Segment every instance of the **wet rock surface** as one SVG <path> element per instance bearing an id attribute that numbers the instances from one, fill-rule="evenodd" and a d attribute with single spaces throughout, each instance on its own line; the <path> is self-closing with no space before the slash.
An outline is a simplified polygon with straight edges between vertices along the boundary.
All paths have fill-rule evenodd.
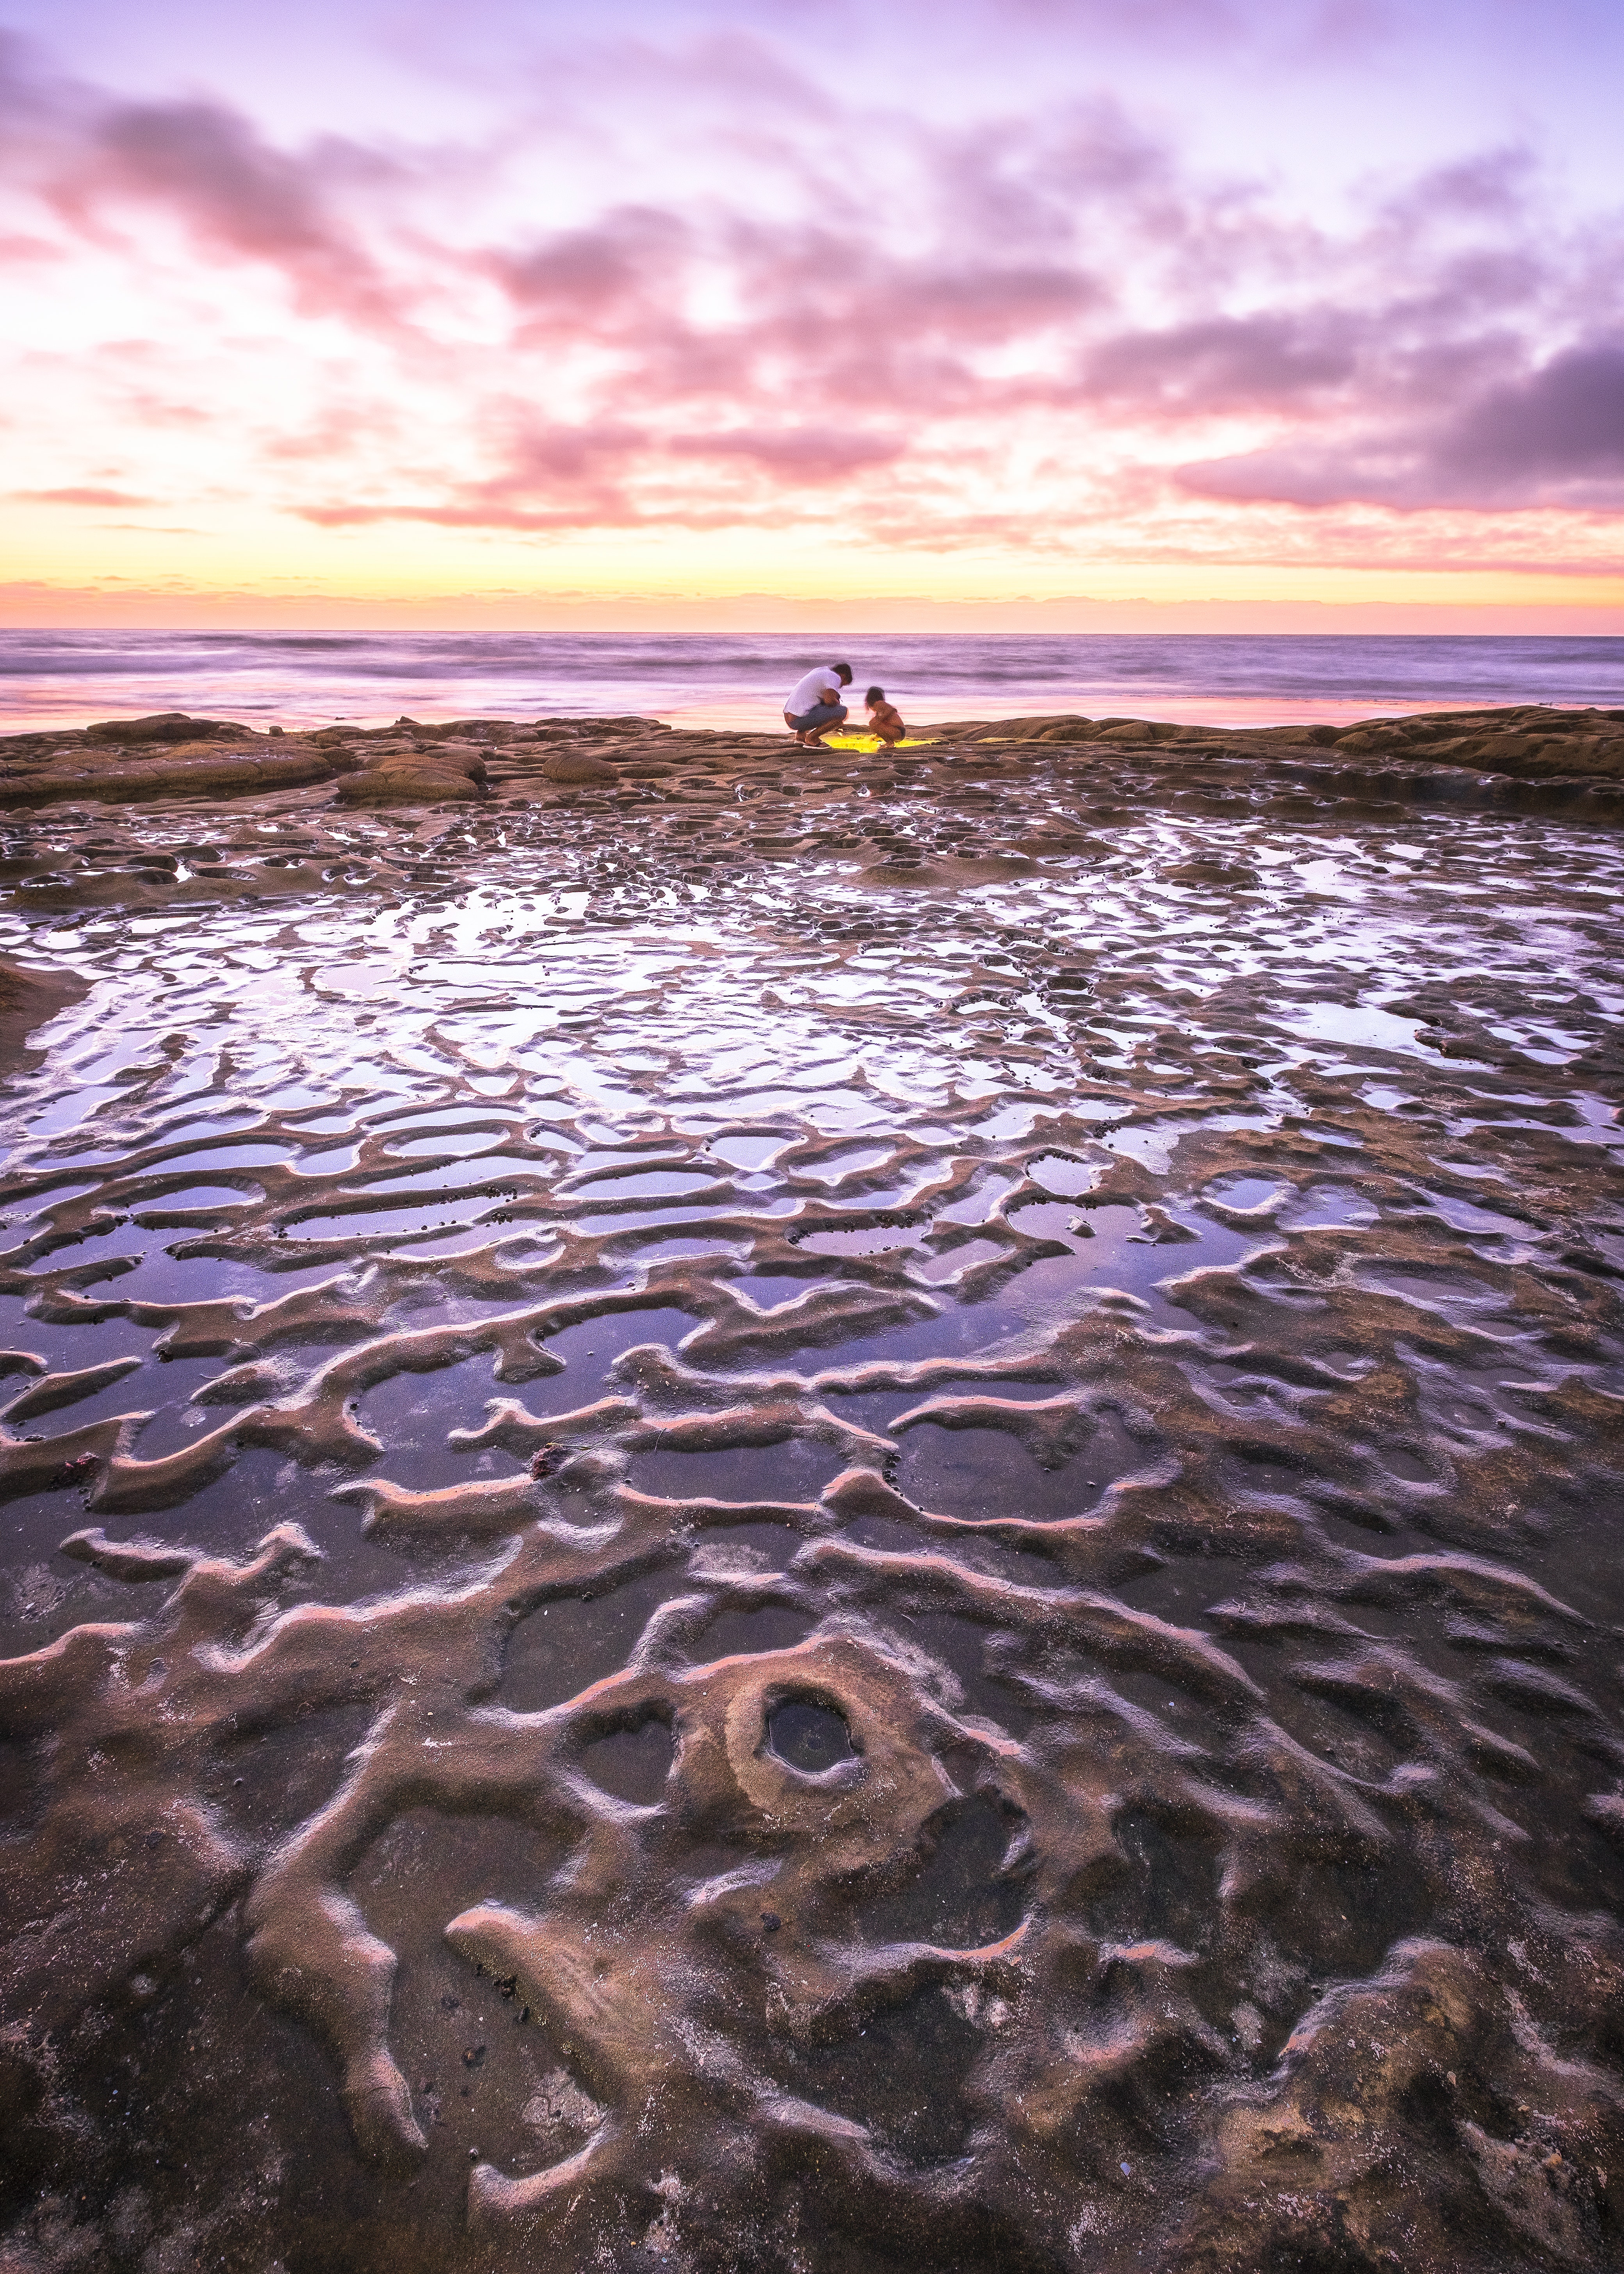
<path id="1" fill-rule="evenodd" d="M 85 991 L 83 984 L 71 975 L 0 958 L 0 1065 L 9 1069 L 28 1060 L 28 1036 L 66 1005 L 79 998 Z"/>
<path id="2" fill-rule="evenodd" d="M 210 814 L 165 792 L 128 816 L 72 796 L 11 821 L 0 949 L 58 989 L 10 1087 L 0 1249 L 0 1857 L 4 2251 L 19 2269 L 890 2270 L 1613 2267 L 1624 2155 L 1620 1505 L 1620 850 L 1600 758 L 1580 778 L 1330 745 L 1184 753 L 1111 721 L 1007 721 L 888 759 L 612 722 L 471 722 L 338 746 L 332 775 Z M 423 741 L 451 789 L 423 810 L 383 774 Z M 179 764 L 173 719 L 128 764 Z M 1562 811 L 1514 809 L 1579 778 Z"/>
<path id="3" fill-rule="evenodd" d="M 86 797 L 105 803 L 274 801 L 289 809 L 542 801 L 570 789 L 612 790 L 657 803 L 738 779 L 771 783 L 787 766 L 797 785 L 942 786 L 944 767 L 1045 769 L 1061 792 L 1151 803 L 1244 801 L 1254 809 L 1308 811 L 1340 803 L 1399 809 L 1417 803 L 1572 810 L 1586 817 L 1624 817 L 1624 712 L 1539 707 L 1383 718 L 1342 728 L 1318 726 L 1228 730 L 1151 721 L 1061 715 L 932 725 L 895 754 L 798 749 L 783 735 L 675 730 L 649 718 L 541 719 L 533 723 L 485 718 L 429 725 L 404 716 L 389 728 L 330 727 L 286 734 L 175 712 L 0 738 L 0 808 L 49 809 Z"/>

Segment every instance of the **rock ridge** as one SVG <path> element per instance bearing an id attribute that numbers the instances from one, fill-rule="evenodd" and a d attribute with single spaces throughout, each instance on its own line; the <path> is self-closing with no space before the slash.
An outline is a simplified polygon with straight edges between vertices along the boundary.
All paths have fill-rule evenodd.
<path id="1" fill-rule="evenodd" d="M 921 740 L 898 751 L 800 750 L 779 734 L 676 728 L 649 717 L 466 719 L 430 725 L 403 716 L 388 727 L 332 727 L 294 733 L 176 712 L 0 737 L 0 807 L 46 806 L 80 796 L 108 803 L 199 799 L 233 801 L 293 790 L 329 790 L 339 805 L 360 808 L 470 803 L 672 779 L 688 772 L 748 773 L 792 764 L 798 779 L 886 782 L 976 760 L 1015 764 L 1062 757 L 1106 779 L 1113 764 L 1153 764 L 1153 775 L 1121 777 L 1124 791 L 1156 802 L 1174 786 L 1284 791 L 1290 779 L 1328 797 L 1572 809 L 1610 819 L 1623 811 L 1624 712 L 1522 706 L 1363 720 L 1343 729 L 1324 725 L 1223 728 L 1144 719 L 1049 714 L 999 720 L 951 720 L 921 729 Z"/>

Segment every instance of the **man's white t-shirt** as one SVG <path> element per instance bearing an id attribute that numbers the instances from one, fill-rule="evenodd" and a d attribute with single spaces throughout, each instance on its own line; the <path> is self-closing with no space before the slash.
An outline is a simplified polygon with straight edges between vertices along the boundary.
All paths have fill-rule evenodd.
<path id="1" fill-rule="evenodd" d="M 808 673 L 799 681 L 786 699 L 785 710 L 787 716 L 801 716 L 810 711 L 823 700 L 826 693 L 838 704 L 844 691 L 842 682 L 832 668 L 823 666 Z"/>

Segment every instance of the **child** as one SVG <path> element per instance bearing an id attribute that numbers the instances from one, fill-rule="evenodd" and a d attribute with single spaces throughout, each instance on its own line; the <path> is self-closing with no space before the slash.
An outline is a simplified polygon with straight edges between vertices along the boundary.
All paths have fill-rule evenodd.
<path id="1" fill-rule="evenodd" d="M 905 724 L 896 708 L 886 700 L 883 689 L 876 685 L 868 689 L 865 699 L 868 711 L 869 729 L 890 749 L 895 749 L 906 734 Z"/>

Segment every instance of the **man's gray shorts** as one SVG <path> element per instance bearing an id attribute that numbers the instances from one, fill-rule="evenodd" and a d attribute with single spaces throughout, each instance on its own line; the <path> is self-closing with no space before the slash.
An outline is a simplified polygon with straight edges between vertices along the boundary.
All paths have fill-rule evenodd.
<path id="1" fill-rule="evenodd" d="M 848 714 L 846 706 L 820 704 L 800 717 L 786 715 L 787 723 L 798 733 L 830 728 L 844 722 Z"/>

